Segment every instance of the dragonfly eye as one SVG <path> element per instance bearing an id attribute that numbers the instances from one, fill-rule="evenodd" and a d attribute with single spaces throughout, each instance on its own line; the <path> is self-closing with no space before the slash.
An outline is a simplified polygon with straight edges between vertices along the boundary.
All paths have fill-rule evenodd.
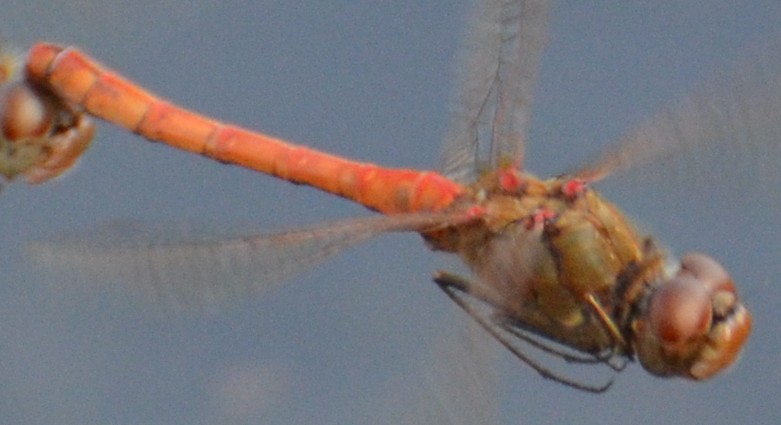
<path id="1" fill-rule="evenodd" d="M 4 89 L 5 93 L 0 96 L 0 127 L 4 138 L 11 141 L 21 141 L 26 139 L 42 137 L 47 133 L 53 122 L 53 113 L 51 105 L 30 87 L 23 83 L 15 83 Z"/>
<path id="2" fill-rule="evenodd" d="M 648 311 L 651 330 L 659 341 L 669 351 L 674 351 L 679 355 L 684 355 L 688 348 L 700 338 L 707 333 L 711 325 L 712 313 L 711 301 L 709 292 L 699 281 L 692 277 L 678 275 L 656 290 L 651 299 Z"/>
<path id="3" fill-rule="evenodd" d="M 681 261 L 681 267 L 677 274 L 654 289 L 650 296 L 645 314 L 634 323 L 635 346 L 639 360 L 650 372 L 665 376 L 677 375 L 695 379 L 707 379 L 729 366 L 736 360 L 750 332 L 751 316 L 739 301 L 734 284 L 724 268 L 714 260 L 704 255 L 695 253 L 684 256 Z"/>

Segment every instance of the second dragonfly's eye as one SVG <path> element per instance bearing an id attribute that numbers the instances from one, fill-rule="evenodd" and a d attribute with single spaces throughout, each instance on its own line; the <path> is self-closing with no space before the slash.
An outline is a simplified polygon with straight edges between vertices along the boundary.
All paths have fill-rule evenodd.
<path id="1" fill-rule="evenodd" d="M 5 139 L 12 141 L 19 141 L 30 138 L 36 138 L 44 136 L 51 126 L 53 119 L 52 109 L 46 99 L 26 84 L 22 83 L 14 83 L 4 88 L 4 92 L 0 97 L 0 128 Z"/>

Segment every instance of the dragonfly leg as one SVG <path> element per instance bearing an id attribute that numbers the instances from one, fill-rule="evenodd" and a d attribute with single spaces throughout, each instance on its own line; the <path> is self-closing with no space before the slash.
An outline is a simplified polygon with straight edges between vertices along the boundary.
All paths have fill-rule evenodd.
<path id="1" fill-rule="evenodd" d="M 508 333 L 543 352 L 556 356 L 569 363 L 588 364 L 608 364 L 614 353 L 610 352 L 591 354 L 575 354 L 539 340 L 537 337 L 527 333 L 522 326 L 518 326 L 517 321 L 503 314 L 498 314 L 491 320 Z"/>
<path id="2" fill-rule="evenodd" d="M 433 278 L 434 281 L 447 296 L 469 315 L 485 330 L 517 358 L 528 365 L 542 377 L 582 391 L 593 393 L 604 393 L 613 383 L 612 378 L 602 385 L 596 386 L 587 385 L 557 374 L 541 365 L 525 354 L 510 341 L 506 336 L 499 332 L 496 328 L 506 330 L 506 327 L 492 319 L 488 319 L 466 300 L 468 296 L 472 296 L 494 308 L 499 304 L 486 295 L 484 291 L 474 290 L 477 285 L 459 276 L 441 271 L 437 271 Z"/>
<path id="3" fill-rule="evenodd" d="M 607 314 L 593 294 L 586 294 L 585 300 L 592 309 L 597 315 L 599 319 L 613 338 L 617 345 L 621 347 L 622 351 L 626 352 L 627 348 L 627 344 L 625 340 L 613 319 Z"/>
<path id="4" fill-rule="evenodd" d="M 557 356 L 568 362 L 577 363 L 583 363 L 587 364 L 604 362 L 607 358 L 600 355 L 576 355 L 540 341 L 536 338 L 528 334 L 519 326 L 517 321 L 506 314 L 501 312 L 496 303 L 489 296 L 481 295 L 480 292 L 473 290 L 474 286 L 471 282 L 459 276 L 440 272 L 434 279 L 442 287 L 443 283 L 449 285 L 454 289 L 474 297 L 485 303 L 495 309 L 491 317 L 490 322 L 510 334 L 536 348 L 546 353 Z"/>

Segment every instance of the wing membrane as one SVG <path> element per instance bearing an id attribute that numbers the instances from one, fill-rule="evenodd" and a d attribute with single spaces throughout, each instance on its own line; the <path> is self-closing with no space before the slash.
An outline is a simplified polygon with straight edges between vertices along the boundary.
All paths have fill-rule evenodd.
<path id="1" fill-rule="evenodd" d="M 422 361 L 417 374 L 422 377 L 424 393 L 418 394 L 400 423 L 410 423 L 421 416 L 427 419 L 428 424 L 444 425 L 461 424 L 500 424 L 499 372 L 497 366 L 499 353 L 497 345 L 477 324 L 462 316 L 452 318 L 456 325 L 442 331 L 442 337 Z"/>
<path id="2" fill-rule="evenodd" d="M 541 54 L 546 41 L 549 10 L 549 1 L 531 0 L 527 1 L 485 0 L 479 3 L 474 21 L 464 49 L 465 55 L 461 62 L 460 89 L 456 99 L 450 127 L 443 149 L 443 170 L 446 175 L 462 183 L 470 183 L 482 170 L 508 165 L 520 167 L 523 160 L 525 140 L 529 129 L 534 89 L 538 74 Z"/>
<path id="3" fill-rule="evenodd" d="M 676 159 L 685 161 L 687 168 L 693 164 L 687 157 L 695 152 L 699 155 L 716 155 L 725 166 L 735 166 L 737 160 L 759 155 L 765 160 L 779 159 L 781 143 L 781 61 L 764 51 L 763 59 L 739 68 L 732 73 L 712 80 L 691 95 L 682 99 L 671 108 L 663 111 L 625 136 L 604 153 L 577 170 L 569 174 L 591 181 L 598 181 L 618 171 L 655 162 L 668 162 Z"/>
<path id="4" fill-rule="evenodd" d="M 275 286 L 292 275 L 320 263 L 350 247 L 384 232 L 417 231 L 457 222 L 465 216 L 453 214 L 411 214 L 388 217 L 382 216 L 322 224 L 311 228 L 280 233 L 218 239 L 189 236 L 180 231 L 173 237 L 161 240 L 161 233 L 171 233 L 170 229 L 165 230 L 142 228 L 137 225 L 112 225 L 99 230 L 90 235 L 68 236 L 49 241 L 32 243 L 28 248 L 28 254 L 37 263 L 52 271 L 58 279 L 65 277 L 81 282 L 117 282 L 139 288 L 152 295 L 153 300 L 183 308 L 218 306 L 223 302 L 252 294 Z"/>

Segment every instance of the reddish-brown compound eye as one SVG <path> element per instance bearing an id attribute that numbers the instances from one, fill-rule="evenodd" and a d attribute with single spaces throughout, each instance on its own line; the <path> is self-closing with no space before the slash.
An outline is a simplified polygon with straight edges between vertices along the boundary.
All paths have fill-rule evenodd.
<path id="1" fill-rule="evenodd" d="M 666 350 L 675 352 L 679 355 L 686 355 L 686 351 L 691 348 L 691 344 L 708 332 L 711 324 L 712 310 L 710 293 L 699 281 L 689 276 L 679 275 L 669 281 L 658 289 L 652 297 L 648 312 L 651 329 Z"/>
<path id="2" fill-rule="evenodd" d="M 688 373 L 695 379 L 707 379 L 733 364 L 738 357 L 750 333 L 752 322 L 751 316 L 747 309 L 740 303 L 736 288 L 731 278 L 723 267 L 713 259 L 702 254 L 692 253 L 682 257 L 682 269 L 679 274 L 690 274 L 696 277 L 710 291 L 713 311 L 713 323 L 706 343 L 696 359 L 692 363 Z"/>
<path id="3" fill-rule="evenodd" d="M 724 268 L 712 258 L 700 253 L 688 253 L 681 258 L 681 268 L 679 275 L 689 274 L 698 280 L 711 291 L 726 291 L 734 293 L 736 292 L 732 279 Z"/>
<path id="4" fill-rule="evenodd" d="M 51 127 L 54 119 L 54 112 L 51 103 L 40 94 L 26 84 L 18 81 L 6 87 L 0 97 L 0 128 L 5 139 L 11 141 L 21 141 L 32 138 L 37 138 L 45 136 Z"/>
<path id="5" fill-rule="evenodd" d="M 633 344 L 639 360 L 649 372 L 662 376 L 680 376 L 695 379 L 707 379 L 732 365 L 738 357 L 750 333 L 752 321 L 750 313 L 739 301 L 735 286 L 724 268 L 711 258 L 701 254 L 687 254 L 682 258 L 681 267 L 674 277 L 651 287 L 647 306 L 633 322 L 634 337 Z"/>

